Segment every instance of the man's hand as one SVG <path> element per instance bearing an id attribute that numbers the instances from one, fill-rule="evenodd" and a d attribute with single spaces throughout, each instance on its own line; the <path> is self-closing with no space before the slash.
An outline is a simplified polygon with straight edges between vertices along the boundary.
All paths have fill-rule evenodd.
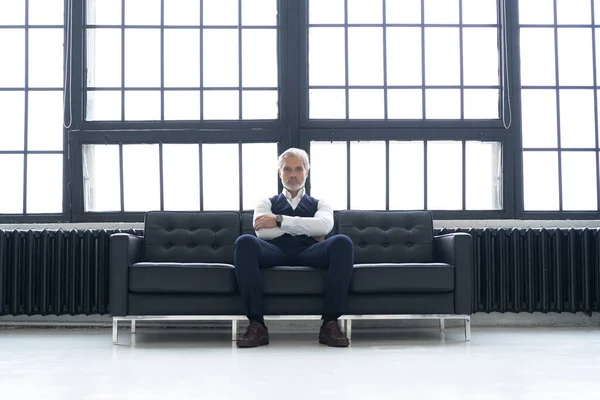
<path id="1" fill-rule="evenodd" d="M 325 237 L 324 236 L 320 236 L 318 237 L 313 237 L 317 242 L 321 242 L 325 240 Z"/>
<path id="2" fill-rule="evenodd" d="M 273 228 L 277 227 L 276 219 L 274 214 L 266 214 L 256 218 L 254 224 L 254 230 L 257 231 L 261 229 L 269 228 Z"/>

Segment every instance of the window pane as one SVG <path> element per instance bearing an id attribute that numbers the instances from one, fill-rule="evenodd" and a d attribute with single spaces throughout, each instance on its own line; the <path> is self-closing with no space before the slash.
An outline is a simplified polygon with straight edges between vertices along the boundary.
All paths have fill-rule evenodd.
<path id="1" fill-rule="evenodd" d="M 86 21 L 88 25 L 121 25 L 121 0 L 87 0 L 86 15 Z"/>
<path id="2" fill-rule="evenodd" d="M 562 86 L 593 86 L 594 82 L 593 77 L 592 33 L 591 29 L 574 29 L 560 28 L 558 31 L 558 50 L 559 72 L 559 84 Z"/>
<path id="3" fill-rule="evenodd" d="M 309 24 L 344 24 L 344 0 L 330 0 L 326 1 L 320 0 L 309 0 Z"/>
<path id="4" fill-rule="evenodd" d="M 0 62 L 0 87 L 7 87 L 11 88 L 18 87 L 24 87 L 25 83 L 25 29 L 0 29 L 0 53 L 2 56 L 2 62 Z"/>
<path id="5" fill-rule="evenodd" d="M 381 24 L 383 21 L 383 15 L 382 0 L 348 0 L 348 24 Z"/>
<path id="6" fill-rule="evenodd" d="M 161 0 L 124 0 L 125 12 L 125 25 L 160 25 L 161 17 Z"/>
<path id="7" fill-rule="evenodd" d="M 523 86 L 552 85 L 556 85 L 555 64 L 554 31 L 552 28 L 521 28 L 520 45 L 521 75 L 521 82 Z"/>
<path id="8" fill-rule="evenodd" d="M 323 199 L 329 202 L 334 210 L 343 210 L 347 209 L 347 142 L 318 142 L 312 141 L 310 147 L 311 164 L 310 175 L 310 195 L 317 199 Z"/>
<path id="9" fill-rule="evenodd" d="M 200 210 L 200 189 L 199 166 L 199 144 L 163 144 L 163 172 L 164 206 L 165 210 Z"/>
<path id="10" fill-rule="evenodd" d="M 346 119 L 346 105 L 345 90 L 341 89 L 330 90 L 312 89 L 309 92 L 309 118 L 314 119 Z"/>
<path id="11" fill-rule="evenodd" d="M 384 94 L 384 89 L 349 89 L 349 119 L 384 119 L 385 115 Z"/>
<path id="12" fill-rule="evenodd" d="M 165 87 L 200 87 L 200 35 L 199 30 L 193 29 L 169 29 L 164 31 L 164 83 Z"/>
<path id="13" fill-rule="evenodd" d="M 519 19 L 521 24 L 554 24 L 554 5 L 553 7 L 554 0 L 539 0 L 535 1 L 527 0 L 519 0 Z"/>
<path id="14" fill-rule="evenodd" d="M 494 24 L 498 23 L 497 8 L 497 4 L 496 0 L 462 0 L 462 16 L 464 24 Z"/>
<path id="15" fill-rule="evenodd" d="M 242 24 L 245 26 L 253 25 L 272 26 L 277 26 L 277 0 L 242 0 Z"/>
<path id="16" fill-rule="evenodd" d="M 32 155 L 28 155 L 27 174 L 27 214 L 48 213 L 62 213 L 63 167 L 63 155 L 57 154 Z"/>
<path id="17" fill-rule="evenodd" d="M 386 210 L 386 165 L 385 142 L 381 141 L 364 141 L 362 142 L 351 142 L 350 148 L 351 152 L 350 174 L 351 182 L 351 198 L 350 203 L 351 209 L 364 210 Z"/>
<path id="18" fill-rule="evenodd" d="M 557 0 L 556 4 L 557 6 L 557 24 L 580 24 L 587 25 L 591 24 L 591 4 L 590 0 Z"/>
<path id="19" fill-rule="evenodd" d="M 461 117 L 460 90 L 456 89 L 428 89 L 426 92 L 426 119 L 460 119 Z"/>
<path id="20" fill-rule="evenodd" d="M 0 174 L 0 186 L 2 189 L 2 194 L 0 197 L 0 214 L 23 214 L 23 189 L 24 177 L 23 173 L 24 169 L 22 154 L 0 154 L 0 171 L 12 171 L 9 173 L 4 173 Z"/>
<path id="21" fill-rule="evenodd" d="M 63 29 L 32 29 L 29 33 L 29 87 L 47 87 L 62 88 L 63 84 Z"/>
<path id="22" fill-rule="evenodd" d="M 253 210 L 261 199 L 275 195 L 278 191 L 277 156 L 277 143 L 243 143 L 242 148 L 243 204 L 243 210 Z"/>
<path id="23" fill-rule="evenodd" d="M 422 85 L 422 65 L 421 28 L 399 28 L 391 27 L 387 29 L 386 47 L 387 45 L 387 85 Z"/>
<path id="24" fill-rule="evenodd" d="M 239 210 L 240 206 L 239 201 L 239 155 L 238 144 L 202 144 L 203 178 L 203 198 L 205 210 Z"/>
<path id="25" fill-rule="evenodd" d="M 238 36 L 237 30 L 225 29 L 205 29 L 203 36 L 203 80 L 204 86 L 211 87 L 238 87 L 239 81 Z"/>
<path id="26" fill-rule="evenodd" d="M 349 85 L 383 85 L 383 35 L 382 28 L 364 28 L 348 28 L 348 51 Z"/>
<path id="27" fill-rule="evenodd" d="M 412 24 L 421 24 L 421 0 L 386 0 L 386 22 L 389 24 L 401 24 L 405 23 Z"/>
<path id="28" fill-rule="evenodd" d="M 388 92 L 388 119 L 423 119 L 423 95 L 421 89 L 390 89 Z"/>
<path id="29" fill-rule="evenodd" d="M 244 87 L 278 87 L 277 46 L 277 31 L 273 29 L 245 29 L 242 34 L 242 82 Z"/>
<path id="30" fill-rule="evenodd" d="M 5 0 L 0 2 L 0 25 L 25 25 L 25 0 Z"/>
<path id="31" fill-rule="evenodd" d="M 30 91 L 28 103 L 28 150 L 62 150 L 63 146 L 63 95 L 61 91 L 44 91 L 36 92 Z"/>
<path id="32" fill-rule="evenodd" d="M 164 96 L 164 103 L 165 120 L 200 120 L 200 91 L 165 91 Z"/>
<path id="33" fill-rule="evenodd" d="M 343 28 L 309 28 L 309 83 L 311 86 L 324 85 L 345 85 L 345 36 Z"/>
<path id="34" fill-rule="evenodd" d="M 160 87 L 160 62 L 161 58 L 160 49 L 160 30 L 156 29 L 125 29 L 125 87 Z"/>
<path id="35" fill-rule="evenodd" d="M 424 146 L 422 141 L 390 141 L 389 150 L 389 169 L 390 173 L 389 194 L 390 198 L 389 203 L 390 210 L 420 210 L 424 208 Z"/>
<path id="36" fill-rule="evenodd" d="M 87 62 L 86 66 L 87 82 L 88 87 L 121 87 L 121 29 L 87 29 Z"/>
<path id="37" fill-rule="evenodd" d="M 466 144 L 466 210 L 498 210 L 502 209 L 502 175 L 503 173 L 501 143 L 497 142 L 484 142 L 468 141 Z"/>
<path id="38" fill-rule="evenodd" d="M 164 21 L 165 25 L 185 25 L 200 26 L 200 0 L 171 0 L 164 2 Z"/>
<path id="39" fill-rule="evenodd" d="M 427 153 L 427 183 L 428 197 L 427 199 L 428 209 L 435 210 L 462 210 L 462 146 L 461 142 L 441 142 L 428 142 Z"/>
<path id="40" fill-rule="evenodd" d="M 264 91 L 243 91 L 242 96 L 242 118 L 245 120 L 272 120 L 278 118 L 278 91 Z"/>
<path id="41" fill-rule="evenodd" d="M 558 163 L 557 152 L 526 152 L 523 153 L 523 175 L 524 197 L 524 207 L 526 211 L 559 211 Z"/>
<path id="42" fill-rule="evenodd" d="M 238 0 L 203 0 L 203 25 L 238 25 Z"/>
<path id="43" fill-rule="evenodd" d="M 424 6 L 425 24 L 459 24 L 459 0 L 424 0 Z"/>
<path id="44" fill-rule="evenodd" d="M 560 90 L 560 106 L 561 147 L 595 147 L 595 123 L 594 94 L 593 90 Z"/>
<path id="45" fill-rule="evenodd" d="M 459 28 L 425 28 L 425 63 L 426 85 L 460 85 L 460 62 L 459 39 Z"/>
<path id="46" fill-rule="evenodd" d="M 499 119 L 499 110 L 500 94 L 498 89 L 464 89 L 464 119 Z"/>
<path id="47" fill-rule="evenodd" d="M 91 121 L 116 121 L 121 120 L 121 91 L 88 91 L 87 94 L 86 120 Z"/>
<path id="48" fill-rule="evenodd" d="M 125 91 L 125 119 L 131 121 L 152 121 L 161 119 L 161 99 L 159 91 Z"/>
<path id="49" fill-rule="evenodd" d="M 123 145 L 123 175 L 124 197 L 124 205 L 125 211 L 147 211 L 160 209 L 160 192 L 159 149 L 157 144 L 136 144 L 134 145 Z"/>
<path id="50" fill-rule="evenodd" d="M 29 0 L 29 25 L 64 25 L 64 0 Z"/>
<path id="51" fill-rule="evenodd" d="M 0 129 L 0 150 L 23 150 L 24 144 L 24 111 L 25 107 L 24 98 L 24 92 L 20 91 L 0 91 L 0 121 L 2 121 L 2 129 Z"/>
<path id="52" fill-rule="evenodd" d="M 499 61 L 498 56 L 499 52 L 498 41 L 498 30 L 495 28 L 465 28 L 463 31 L 463 45 L 464 85 L 499 86 Z"/>
<path id="53" fill-rule="evenodd" d="M 563 210 L 570 211 L 579 211 L 598 210 L 597 188 L 596 156 L 595 152 L 562 152 L 562 181 L 563 203 Z"/>
<path id="54" fill-rule="evenodd" d="M 203 100 L 204 114 L 204 119 L 209 120 L 239 120 L 239 91 L 235 90 L 229 91 L 205 91 Z"/>
<path id="55" fill-rule="evenodd" d="M 85 211 L 90 212 L 117 211 L 121 211 L 120 174 L 119 149 L 119 145 L 82 145 L 83 159 L 83 170 Z"/>
<path id="56" fill-rule="evenodd" d="M 546 147 L 557 147 L 557 115 L 556 90 L 522 90 L 522 119 L 523 147 L 527 148 Z"/>

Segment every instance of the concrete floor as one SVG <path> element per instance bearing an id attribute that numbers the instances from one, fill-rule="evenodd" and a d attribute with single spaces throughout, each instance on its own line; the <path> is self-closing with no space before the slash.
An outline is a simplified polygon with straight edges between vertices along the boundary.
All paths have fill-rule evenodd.
<path id="1" fill-rule="evenodd" d="M 330 348 L 317 344 L 317 331 L 296 333 L 271 332 L 271 345 L 253 349 L 236 349 L 227 331 L 138 327 L 138 333 L 131 338 L 127 329 L 121 331 L 118 345 L 112 345 L 110 330 L 102 328 L 76 329 L 0 329 L 0 398 L 5 399 L 268 399 L 380 399 L 600 399 L 600 328 L 472 328 L 472 342 L 465 342 L 462 329 L 452 328 L 442 334 L 434 329 L 353 330 L 352 346 L 346 349 Z"/>

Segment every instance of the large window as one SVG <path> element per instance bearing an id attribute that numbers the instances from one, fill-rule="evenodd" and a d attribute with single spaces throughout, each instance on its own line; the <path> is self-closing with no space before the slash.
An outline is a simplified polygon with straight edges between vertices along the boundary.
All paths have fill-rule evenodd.
<path id="1" fill-rule="evenodd" d="M 0 0 L 0 193 L 0 214 L 63 214 L 63 86 L 64 0 Z"/>

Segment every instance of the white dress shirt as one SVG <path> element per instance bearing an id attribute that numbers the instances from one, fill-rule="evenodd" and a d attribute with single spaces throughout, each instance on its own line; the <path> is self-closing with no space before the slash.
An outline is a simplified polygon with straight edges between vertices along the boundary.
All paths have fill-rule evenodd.
<path id="1" fill-rule="evenodd" d="M 283 219 L 280 227 L 270 228 L 266 228 L 256 231 L 257 237 L 266 240 L 272 240 L 287 233 L 293 236 L 302 235 L 306 235 L 312 237 L 326 236 L 334 227 L 333 215 L 333 211 L 330 205 L 324 200 L 319 200 L 317 211 L 313 217 L 296 217 L 283 215 Z M 272 205 L 268 197 L 260 201 L 254 211 L 254 220 L 259 216 L 269 214 L 274 214 L 271 210 Z M 283 193 L 291 207 L 295 210 L 305 193 L 305 189 L 303 187 L 293 199 L 288 190 L 284 188 Z"/>

